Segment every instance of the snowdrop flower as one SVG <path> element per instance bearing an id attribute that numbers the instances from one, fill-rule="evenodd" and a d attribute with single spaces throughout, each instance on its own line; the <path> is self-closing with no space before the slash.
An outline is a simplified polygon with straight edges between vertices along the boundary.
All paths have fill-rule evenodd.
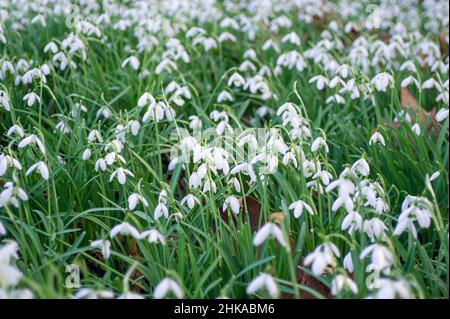
<path id="1" fill-rule="evenodd" d="M 412 294 L 411 294 L 409 285 L 406 281 L 402 280 L 394 280 L 382 278 L 377 281 L 376 286 L 378 289 L 373 298 L 378 299 L 394 299 L 398 298 L 405 299 L 412 299 Z"/>
<path id="2" fill-rule="evenodd" d="M 441 89 L 441 85 L 433 78 L 431 78 L 427 80 L 422 84 L 422 89 L 430 89 L 434 87 L 435 88 L 439 90 Z"/>
<path id="3" fill-rule="evenodd" d="M 358 288 L 356 284 L 353 280 L 346 276 L 341 274 L 338 274 L 333 280 L 331 284 L 332 287 L 331 290 L 332 295 L 336 296 L 338 294 L 345 288 L 348 288 L 353 294 L 357 294 L 358 292 Z"/>
<path id="4" fill-rule="evenodd" d="M 140 234 L 137 229 L 128 223 L 126 222 L 122 222 L 111 229 L 110 233 L 110 237 L 113 238 L 118 235 L 122 235 L 127 236 L 129 235 L 136 239 L 140 239 Z"/>
<path id="5" fill-rule="evenodd" d="M 358 160 L 352 165 L 351 170 L 356 173 L 358 173 L 363 176 L 368 176 L 370 172 L 370 168 L 368 163 L 367 162 L 364 158 L 362 158 Z"/>
<path id="6" fill-rule="evenodd" d="M 269 295 L 273 298 L 277 298 L 279 295 L 279 290 L 273 278 L 270 274 L 263 273 L 259 273 L 261 274 L 252 280 L 247 287 L 246 292 L 246 293 L 250 295 L 264 288 L 268 291 Z"/>
<path id="7" fill-rule="evenodd" d="M 375 242 L 376 240 L 380 240 L 384 241 L 386 239 L 386 235 L 385 232 L 387 229 L 386 225 L 380 219 L 376 218 L 372 218 L 372 219 L 364 221 L 363 228 L 364 232 L 368 235 L 372 242 Z"/>
<path id="8" fill-rule="evenodd" d="M 442 108 L 437 112 L 436 117 L 435 117 L 438 122 L 442 122 L 443 121 L 447 118 L 448 118 L 449 114 L 449 109 Z"/>
<path id="9" fill-rule="evenodd" d="M 223 103 L 221 102 L 226 101 L 233 102 L 234 101 L 233 97 L 228 91 L 224 90 L 218 95 L 217 99 L 217 103 Z"/>
<path id="10" fill-rule="evenodd" d="M 114 298 L 114 293 L 106 290 L 95 290 L 88 288 L 83 288 L 79 290 L 78 290 L 76 294 L 72 297 L 75 299 L 88 299 L 92 300 L 95 299 L 110 299 Z"/>
<path id="11" fill-rule="evenodd" d="M 29 135 L 23 139 L 21 141 L 18 145 L 19 148 L 23 148 L 29 145 L 33 145 L 36 144 L 41 152 L 41 153 L 45 155 L 46 153 L 45 147 L 40 138 L 33 134 L 32 134 L 30 135 Z"/>
<path id="12" fill-rule="evenodd" d="M 109 181 L 111 182 L 117 175 L 117 179 L 120 184 L 123 185 L 126 183 L 126 176 L 128 175 L 134 177 L 133 173 L 130 171 L 121 167 L 120 167 L 114 171 L 111 175 Z"/>
<path id="13" fill-rule="evenodd" d="M 7 135 L 8 137 L 15 133 L 20 137 L 23 137 L 24 135 L 24 131 L 20 125 L 15 124 L 9 128 L 7 132 Z"/>
<path id="14" fill-rule="evenodd" d="M 289 206 L 289 210 L 294 210 L 294 216 L 295 218 L 299 218 L 302 214 L 304 209 L 311 215 L 315 214 L 314 213 L 311 207 L 305 202 L 301 200 L 299 200 L 294 202 Z"/>
<path id="15" fill-rule="evenodd" d="M 228 207 L 230 207 L 231 211 L 235 214 L 239 214 L 240 206 L 239 200 L 234 196 L 230 196 L 225 199 L 222 209 L 225 213 L 226 212 Z"/>
<path id="16" fill-rule="evenodd" d="M 414 237 L 417 238 L 417 231 L 414 222 L 417 221 L 420 227 L 424 228 L 428 228 L 431 224 L 431 217 L 432 205 L 426 198 L 411 196 L 408 195 L 405 199 L 402 205 L 402 212 L 398 219 L 398 223 L 394 231 L 394 235 L 398 236 L 402 234 L 406 229 L 410 229 Z"/>
<path id="17" fill-rule="evenodd" d="M 417 69 L 413 62 L 410 60 L 408 60 L 401 65 L 400 70 L 401 71 L 407 70 L 411 72 L 417 73 Z"/>
<path id="18" fill-rule="evenodd" d="M 382 245 L 376 243 L 367 247 L 361 252 L 360 257 L 361 261 L 370 255 L 371 257 L 371 262 L 367 268 L 368 270 L 372 270 L 381 271 L 385 274 L 389 274 L 391 265 L 393 264 L 394 258 L 392 253 L 389 249 Z"/>
<path id="19" fill-rule="evenodd" d="M 341 229 L 344 231 L 348 229 L 348 231 L 349 235 L 353 235 L 353 233 L 357 230 L 361 229 L 362 225 L 362 219 L 361 215 L 357 212 L 355 211 L 351 211 L 353 212 L 349 212 L 342 222 Z"/>
<path id="20" fill-rule="evenodd" d="M 404 88 L 406 88 L 408 86 L 412 83 L 418 88 L 420 88 L 420 85 L 418 81 L 415 77 L 411 76 L 407 76 L 401 83 L 401 87 Z"/>
<path id="21" fill-rule="evenodd" d="M 312 265 L 312 270 L 314 274 L 318 276 L 323 274 L 325 270 L 328 266 L 334 267 L 336 263 L 334 256 L 339 257 L 340 255 L 338 248 L 332 243 L 323 243 L 316 248 L 315 251 L 306 256 L 304 262 L 305 266 Z"/>
<path id="22" fill-rule="evenodd" d="M 19 208 L 19 199 L 23 201 L 27 201 L 28 200 L 28 196 L 25 191 L 21 188 L 16 186 L 11 182 L 6 182 L 3 190 L 0 194 L 0 207 L 2 207 L 7 204 L 12 204 L 14 207 Z"/>
<path id="23" fill-rule="evenodd" d="M 88 148 L 84 150 L 82 154 L 82 160 L 84 161 L 88 160 L 91 156 L 91 150 Z"/>
<path id="24" fill-rule="evenodd" d="M 163 216 L 168 219 L 169 213 L 167 206 L 163 203 L 159 203 L 156 207 L 154 213 L 154 219 L 157 220 Z"/>
<path id="25" fill-rule="evenodd" d="M 200 201 L 192 194 L 187 194 L 181 201 L 181 205 L 185 205 L 186 204 L 191 211 L 194 207 L 196 203 L 200 204 Z"/>
<path id="26" fill-rule="evenodd" d="M 182 289 L 178 283 L 172 279 L 168 278 L 164 278 L 156 287 L 154 293 L 154 298 L 157 299 L 161 299 L 165 297 L 169 292 L 171 292 L 179 299 L 183 298 L 184 294 Z"/>
<path id="27" fill-rule="evenodd" d="M 59 51 L 58 48 L 58 47 L 55 42 L 51 41 L 44 47 L 44 53 L 46 53 L 50 51 L 51 53 L 55 54 Z"/>
<path id="28" fill-rule="evenodd" d="M 128 123 L 128 127 L 129 127 L 133 136 L 137 136 L 141 127 L 140 123 L 136 120 L 133 120 Z"/>
<path id="29" fill-rule="evenodd" d="M 354 267 L 351 252 L 349 252 L 344 258 L 343 262 L 343 266 L 349 273 L 353 273 Z"/>
<path id="30" fill-rule="evenodd" d="M 421 129 L 418 123 L 415 123 L 411 128 L 414 133 L 418 136 L 420 136 L 421 132 Z"/>
<path id="31" fill-rule="evenodd" d="M 253 242 L 254 245 L 257 246 L 261 245 L 270 235 L 273 235 L 276 239 L 282 246 L 287 247 L 283 234 L 280 228 L 276 224 L 269 222 L 268 222 L 258 230 L 254 237 Z"/>
<path id="32" fill-rule="evenodd" d="M 138 101 L 138 107 L 143 107 L 147 105 L 152 105 L 156 103 L 155 99 L 154 98 L 150 93 L 146 92 L 143 94 L 142 94 Z"/>
<path id="33" fill-rule="evenodd" d="M 123 68 L 127 66 L 129 64 L 134 70 L 138 70 L 140 65 L 140 63 L 139 59 L 135 56 L 131 56 L 127 58 L 126 58 L 123 62 L 121 66 Z"/>
<path id="34" fill-rule="evenodd" d="M 369 141 L 369 145 L 372 145 L 378 143 L 383 144 L 381 145 L 385 146 L 385 141 L 383 136 L 379 132 L 375 132 L 371 137 Z"/>
<path id="35" fill-rule="evenodd" d="M 141 195 L 136 193 L 132 193 L 128 198 L 128 207 L 131 211 L 135 209 L 139 201 L 140 202 L 141 202 L 144 207 L 148 207 L 148 203 L 146 199 Z"/>
<path id="36" fill-rule="evenodd" d="M 328 172 L 324 170 L 320 170 L 313 175 L 313 179 L 316 180 L 319 178 L 320 178 L 322 182 L 325 186 L 329 184 L 332 177 L 331 173 Z"/>
<path id="37" fill-rule="evenodd" d="M 36 94 L 36 93 L 32 92 L 27 94 L 23 97 L 23 101 L 26 101 L 28 106 L 29 107 L 33 106 L 35 103 L 36 102 L 40 103 L 41 101 L 40 97 Z"/>
<path id="38" fill-rule="evenodd" d="M 4 175 L 5 174 L 8 167 L 13 167 L 17 169 L 18 170 L 22 170 L 22 166 L 19 161 L 18 161 L 14 158 L 8 155 L 0 154 L 0 177 Z"/>
<path id="39" fill-rule="evenodd" d="M 160 243 L 164 246 L 166 242 L 164 237 L 158 230 L 154 229 L 150 229 L 145 231 L 140 234 L 140 238 L 143 239 L 148 239 L 146 240 L 150 243 Z"/>
<path id="40" fill-rule="evenodd" d="M 207 193 L 209 191 L 213 191 L 211 192 L 215 193 L 217 192 L 217 188 L 215 182 L 211 180 L 206 180 L 203 187 L 202 191 L 203 193 Z"/>
<path id="41" fill-rule="evenodd" d="M 1 222 L 0 220 L 0 236 L 2 236 L 6 235 L 6 230 L 2 223 Z"/>
<path id="42" fill-rule="evenodd" d="M 330 96 L 326 99 L 326 103 L 329 104 L 333 103 L 334 102 L 338 104 L 345 104 L 345 100 L 342 96 L 338 94 L 335 94 Z"/>
<path id="43" fill-rule="evenodd" d="M 111 251 L 110 249 L 111 245 L 110 241 L 109 240 L 105 240 L 101 239 L 100 240 L 96 240 L 91 242 L 91 247 L 96 248 L 100 248 L 101 250 L 102 256 L 103 254 L 104 259 L 108 259 L 110 257 Z"/>
<path id="44" fill-rule="evenodd" d="M 386 90 L 389 85 L 390 84 L 394 82 L 393 76 L 388 73 L 384 72 L 377 74 L 371 81 L 372 83 L 378 91 L 386 92 Z"/>
<path id="45" fill-rule="evenodd" d="M 326 142 L 322 137 L 317 137 L 313 142 L 311 146 L 311 150 L 313 153 L 317 152 L 318 149 L 322 146 L 327 154 L 329 151 L 329 150 L 328 146 Z"/>
<path id="46" fill-rule="evenodd" d="M 315 76 L 309 80 L 309 83 L 313 83 L 316 82 L 316 86 L 319 91 L 324 90 L 322 89 L 326 88 L 324 87 L 329 85 L 329 82 L 327 78 L 321 75 L 317 75 L 319 76 Z"/>
<path id="47" fill-rule="evenodd" d="M 44 180 L 48 180 L 49 178 L 49 171 L 47 166 L 43 161 L 39 161 L 31 166 L 26 172 L 26 174 L 27 176 L 31 174 L 33 171 L 37 170 L 41 175 L 41 176 Z"/>
<path id="48" fill-rule="evenodd" d="M 289 42 L 295 45 L 299 46 L 301 43 L 301 41 L 299 37 L 295 32 L 291 32 L 283 37 L 281 41 L 282 43 Z"/>
<path id="49" fill-rule="evenodd" d="M 239 73 L 235 72 L 235 74 L 234 72 L 230 78 L 229 78 L 228 82 L 228 86 L 230 87 L 234 86 L 236 87 L 240 87 L 246 84 L 244 79 Z"/>

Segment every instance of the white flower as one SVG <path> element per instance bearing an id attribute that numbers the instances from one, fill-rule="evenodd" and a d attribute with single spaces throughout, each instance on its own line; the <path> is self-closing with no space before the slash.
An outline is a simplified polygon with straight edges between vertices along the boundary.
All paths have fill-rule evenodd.
<path id="1" fill-rule="evenodd" d="M 149 243 L 158 243 L 158 242 L 164 245 L 165 245 L 166 242 L 164 237 L 158 230 L 154 229 L 150 229 L 145 231 L 140 234 L 140 239 L 147 239 Z"/>
<path id="2" fill-rule="evenodd" d="M 368 235 L 372 242 L 374 242 L 378 239 L 383 240 L 383 242 L 386 238 L 386 236 L 385 232 L 387 229 L 386 225 L 380 219 L 376 218 L 372 218 L 372 219 L 364 221 L 363 228 L 364 232 Z"/>
<path id="3" fill-rule="evenodd" d="M 26 174 L 27 176 L 31 174 L 32 172 L 36 170 L 40 173 L 42 178 L 46 180 L 50 179 L 49 178 L 49 173 L 47 165 L 42 161 L 39 161 L 31 166 L 26 172 Z"/>
<path id="4" fill-rule="evenodd" d="M 270 235 L 273 235 L 282 246 L 287 247 L 287 245 L 282 232 L 280 228 L 276 224 L 269 222 L 268 222 L 258 230 L 254 237 L 253 242 L 254 245 L 257 246 L 261 245 Z"/>
<path id="5" fill-rule="evenodd" d="M 10 127 L 7 133 L 7 136 L 11 136 L 14 132 L 15 133 L 21 137 L 22 137 L 24 136 L 24 132 L 21 126 L 16 124 L 14 124 L 14 125 Z"/>
<path id="6" fill-rule="evenodd" d="M 154 98 L 150 93 L 146 92 L 139 98 L 138 103 L 138 107 L 143 107 L 147 105 L 152 105 L 156 103 L 156 102 Z"/>
<path id="7" fill-rule="evenodd" d="M 292 209 L 294 209 L 294 216 L 295 218 L 299 218 L 302 214 L 304 209 L 311 215 L 315 214 L 314 213 L 311 207 L 305 202 L 301 200 L 300 200 L 293 202 L 289 207 L 290 211 Z"/>
<path id="8" fill-rule="evenodd" d="M 233 97 L 228 91 L 224 90 L 218 95 L 217 99 L 217 103 L 222 103 L 224 101 L 228 101 L 232 102 L 234 101 Z"/>
<path id="9" fill-rule="evenodd" d="M 200 201 L 192 194 L 187 194 L 181 201 L 181 205 L 187 204 L 188 208 L 192 210 L 194 208 L 195 204 L 196 203 L 200 204 Z"/>
<path id="10" fill-rule="evenodd" d="M 394 258 L 393 254 L 389 249 L 382 245 L 378 244 L 372 244 L 363 250 L 360 255 L 361 260 L 365 258 L 370 254 L 371 256 L 371 263 L 368 267 L 368 270 L 372 270 L 383 271 L 383 273 L 388 274 L 390 270 L 391 265 L 393 264 Z"/>
<path id="11" fill-rule="evenodd" d="M 6 235 L 6 230 L 2 223 L 1 222 L 0 220 L 0 236 L 2 236 Z"/>
<path id="12" fill-rule="evenodd" d="M 91 156 L 91 150 L 88 148 L 86 148 L 82 155 L 82 160 L 84 161 L 88 160 Z"/>
<path id="13" fill-rule="evenodd" d="M 325 76 L 319 75 L 317 76 L 315 76 L 309 80 L 309 83 L 313 83 L 316 82 L 316 85 L 317 89 L 321 91 L 322 90 L 326 87 L 324 86 L 328 86 L 329 82 L 327 78 Z"/>
<path id="14" fill-rule="evenodd" d="M 378 91 L 386 92 L 386 90 L 390 83 L 393 83 L 394 81 L 393 77 L 389 73 L 383 72 L 378 74 L 372 79 L 372 83 Z"/>
<path id="15" fill-rule="evenodd" d="M 431 224 L 431 216 L 432 206 L 430 202 L 425 198 L 421 197 L 417 197 L 408 195 L 405 199 L 402 205 L 402 212 L 398 219 L 398 223 L 394 231 L 394 235 L 398 236 L 402 234 L 406 229 L 410 229 L 414 237 L 417 238 L 417 231 L 414 222 L 417 221 L 420 227 L 424 228 L 428 228 Z"/>
<path id="16" fill-rule="evenodd" d="M 325 270 L 328 266 L 334 267 L 336 263 L 334 256 L 339 257 L 340 255 L 338 248 L 332 243 L 323 243 L 316 248 L 315 251 L 306 256 L 304 263 L 305 266 L 308 266 L 312 264 L 312 270 L 314 274 L 318 276 L 323 274 Z"/>
<path id="17" fill-rule="evenodd" d="M 362 219 L 361 215 L 357 212 L 355 211 L 351 211 L 353 212 L 349 212 L 342 222 L 341 229 L 344 231 L 348 229 L 349 236 L 350 235 L 351 235 L 357 230 L 361 229 L 362 225 Z"/>
<path id="18" fill-rule="evenodd" d="M 401 87 L 405 88 L 406 87 L 413 83 L 415 84 L 417 88 L 420 88 L 420 85 L 418 81 L 415 77 L 411 76 L 407 76 L 401 83 Z"/>
<path id="19" fill-rule="evenodd" d="M 408 282 L 401 280 L 394 280 L 382 278 L 376 281 L 376 287 L 378 290 L 373 297 L 377 299 L 393 299 L 397 298 L 406 299 L 411 299 L 412 296 Z"/>
<path id="20" fill-rule="evenodd" d="M 247 287 L 246 292 L 248 295 L 253 294 L 263 288 L 266 288 L 269 294 L 272 298 L 277 298 L 279 295 L 279 290 L 273 277 L 269 274 L 264 273 L 260 273 L 257 277 L 252 280 Z"/>
<path id="21" fill-rule="evenodd" d="M 169 213 L 167 206 L 163 203 L 159 203 L 156 207 L 154 213 L 154 219 L 157 220 L 163 216 L 168 219 Z"/>
<path id="22" fill-rule="evenodd" d="M 231 87 L 231 86 L 240 87 L 246 84 L 244 79 L 239 73 L 235 72 L 235 74 L 234 72 L 230 78 L 229 78 L 228 82 L 228 86 Z"/>
<path id="23" fill-rule="evenodd" d="M 449 114 L 449 109 L 442 108 L 437 112 L 436 117 L 435 117 L 438 122 L 442 122 L 443 121 L 447 118 L 448 118 Z"/>
<path id="24" fill-rule="evenodd" d="M 32 134 L 33 135 L 30 135 L 21 140 L 21 141 L 18 145 L 19 148 L 23 148 L 29 145 L 33 145 L 36 144 L 41 152 L 41 153 L 45 155 L 46 152 L 45 147 L 41 140 L 36 135 Z"/>
<path id="25" fill-rule="evenodd" d="M 240 205 L 239 200 L 234 196 L 230 196 L 225 199 L 222 209 L 225 213 L 226 212 L 228 207 L 230 207 L 232 212 L 237 215 L 238 213 L 239 215 Z"/>
<path id="26" fill-rule="evenodd" d="M 344 258 L 343 263 L 344 268 L 350 273 L 353 273 L 354 267 L 352 257 L 352 255 L 350 251 Z"/>
<path id="27" fill-rule="evenodd" d="M 111 245 L 110 241 L 109 240 L 105 240 L 99 239 L 101 240 L 96 240 L 91 242 L 91 247 L 96 248 L 100 248 L 101 250 L 101 252 L 104 258 L 107 259 L 110 257 L 111 251 L 110 249 Z"/>
<path id="28" fill-rule="evenodd" d="M 129 122 L 128 125 L 130 127 L 132 135 L 135 136 L 137 136 L 139 132 L 141 126 L 139 122 L 137 120 L 133 120 Z"/>
<path id="29" fill-rule="evenodd" d="M 369 141 L 369 145 L 375 144 L 378 143 L 383 144 L 381 145 L 385 146 L 385 141 L 383 136 L 379 132 L 375 132 L 371 137 Z"/>
<path id="30" fill-rule="evenodd" d="M 370 168 L 368 163 L 367 162 L 364 158 L 362 158 L 358 160 L 352 165 L 351 170 L 356 173 L 358 173 L 363 176 L 368 176 L 370 172 Z"/>
<path id="31" fill-rule="evenodd" d="M 136 239 L 140 239 L 140 234 L 138 230 L 127 222 L 122 222 L 111 229 L 110 233 L 110 237 L 113 238 L 119 234 L 122 235 L 130 235 L 134 238 Z"/>
<path id="32" fill-rule="evenodd" d="M 174 293 L 175 296 L 179 299 L 183 298 L 184 294 L 182 289 L 179 284 L 175 281 L 169 278 L 165 278 L 159 283 L 155 289 L 154 294 L 154 298 L 157 299 L 161 299 L 165 297 L 170 291 Z"/>
<path id="33" fill-rule="evenodd" d="M 134 56 L 129 56 L 131 57 L 126 58 L 123 62 L 121 66 L 123 68 L 129 64 L 134 70 L 138 70 L 140 65 L 140 62 L 138 58 Z"/>
<path id="34" fill-rule="evenodd" d="M 26 101 L 28 106 L 29 107 L 33 106 L 37 100 L 38 103 L 40 103 L 41 99 L 40 98 L 36 93 L 32 92 L 27 94 L 23 97 L 23 101 Z"/>
<path id="35" fill-rule="evenodd" d="M 421 129 L 418 123 L 415 123 L 411 128 L 414 133 L 418 136 L 420 136 L 421 132 Z"/>
<path id="36" fill-rule="evenodd" d="M 330 152 L 328 146 L 326 142 L 322 137 L 317 137 L 313 142 L 311 146 L 311 151 L 315 153 L 318 150 L 320 146 L 323 146 L 326 153 Z"/>
<path id="37" fill-rule="evenodd" d="M 142 203 L 144 207 L 148 207 L 148 203 L 146 199 L 141 195 L 136 193 L 132 193 L 128 198 L 128 206 L 129 210 L 134 210 L 136 207 L 138 202 L 140 202 Z"/>
<path id="38" fill-rule="evenodd" d="M 358 288 L 356 284 L 353 280 L 346 276 L 341 274 L 338 274 L 333 280 L 331 284 L 332 288 L 331 287 L 331 292 L 335 297 L 342 289 L 346 288 L 350 289 L 353 294 L 357 294 L 358 292 Z"/>
<path id="39" fill-rule="evenodd" d="M 120 167 L 112 173 L 110 177 L 110 182 L 115 178 L 113 177 L 117 176 L 117 179 L 120 184 L 123 185 L 126 183 L 126 175 L 128 175 L 134 177 L 133 173 L 130 171 L 121 167 Z"/>

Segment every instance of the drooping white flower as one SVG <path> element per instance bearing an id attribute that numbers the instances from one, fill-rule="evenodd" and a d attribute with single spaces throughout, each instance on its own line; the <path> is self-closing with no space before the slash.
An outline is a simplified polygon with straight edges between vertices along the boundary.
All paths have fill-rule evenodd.
<path id="1" fill-rule="evenodd" d="M 382 279 L 377 280 L 376 285 L 377 291 L 372 297 L 376 299 L 394 299 L 398 298 L 403 299 L 410 299 L 413 297 L 411 293 L 410 286 L 407 281 L 403 280 L 393 280 L 384 278 L 380 278 Z"/>
<path id="2" fill-rule="evenodd" d="M 349 273 L 353 273 L 354 267 L 352 257 L 352 255 L 350 251 L 344 258 L 343 262 L 343 266 Z"/>
<path id="3" fill-rule="evenodd" d="M 295 218 L 299 218 L 302 214 L 304 209 L 311 215 L 315 214 L 314 213 L 312 208 L 305 202 L 301 200 L 300 200 L 293 202 L 289 207 L 290 211 L 292 208 L 294 211 L 294 216 Z"/>
<path id="4" fill-rule="evenodd" d="M 368 163 L 367 162 L 364 158 L 362 158 L 358 160 L 352 165 L 351 170 L 356 173 L 358 173 L 363 176 L 368 176 L 370 172 L 370 168 Z"/>
<path id="5" fill-rule="evenodd" d="M 32 92 L 27 94 L 23 97 L 23 101 L 26 101 L 28 106 L 29 107 L 33 106 L 35 103 L 36 102 L 40 103 L 41 101 L 40 97 L 36 94 L 36 93 Z"/>
<path id="6" fill-rule="evenodd" d="M 27 176 L 31 174 L 32 172 L 36 170 L 40 173 L 41 177 L 45 180 L 48 180 L 49 178 L 49 171 L 47 166 L 43 161 L 39 161 L 31 166 L 26 172 L 26 174 Z"/>
<path id="7" fill-rule="evenodd" d="M 437 112 L 436 117 L 435 117 L 438 122 L 442 122 L 443 121 L 447 118 L 448 118 L 449 114 L 449 109 L 443 108 Z"/>
<path id="8" fill-rule="evenodd" d="M 141 195 L 136 193 L 132 193 L 128 198 L 128 206 L 129 210 L 134 210 L 139 202 L 141 202 L 144 207 L 148 207 L 148 203 L 146 199 Z"/>
<path id="9" fill-rule="evenodd" d="M 18 145 L 19 148 L 23 148 L 29 145 L 33 145 L 36 144 L 41 152 L 41 153 L 45 155 L 46 153 L 45 147 L 40 138 L 33 134 L 31 134 L 21 140 L 21 141 Z"/>
<path id="10" fill-rule="evenodd" d="M 381 145 L 385 146 L 385 141 L 383 136 L 379 132 L 375 132 L 371 137 L 369 141 L 369 145 L 372 145 L 378 143 L 383 144 Z"/>
<path id="11" fill-rule="evenodd" d="M 165 238 L 158 230 L 154 229 L 150 229 L 145 231 L 140 234 L 140 239 L 145 239 L 150 243 L 161 243 L 163 246 L 166 243 Z"/>
<path id="12" fill-rule="evenodd" d="M 111 229 L 110 233 L 110 237 L 113 238 L 118 235 L 123 235 L 127 236 L 129 235 L 136 239 L 140 239 L 140 234 L 138 230 L 127 222 L 122 222 Z"/>
<path id="13" fill-rule="evenodd" d="M 140 65 L 140 63 L 139 59 L 135 56 L 131 56 L 127 58 L 122 62 L 122 63 L 121 67 L 123 68 L 127 66 L 128 65 L 130 65 L 134 70 L 138 70 Z"/>
<path id="14" fill-rule="evenodd" d="M 421 129 L 419 124 L 417 123 L 415 123 L 411 128 L 414 133 L 418 136 L 420 136 L 421 132 Z"/>
<path id="15" fill-rule="evenodd" d="M 367 247 L 361 252 L 360 257 L 361 260 L 365 258 L 370 255 L 371 257 L 371 262 L 366 270 L 372 270 L 381 271 L 385 274 L 389 274 L 391 267 L 394 261 L 394 257 L 391 251 L 386 247 L 382 245 L 376 243 Z"/>
<path id="16" fill-rule="evenodd" d="M 351 211 L 353 212 L 349 212 L 342 222 L 341 229 L 344 231 L 348 229 L 349 236 L 350 235 L 351 235 L 356 231 L 362 228 L 362 219 L 361 215 L 357 212 L 355 211 Z"/>
<path id="17" fill-rule="evenodd" d="M 110 241 L 108 240 L 99 239 L 91 242 L 91 247 L 96 248 L 100 248 L 101 250 L 101 252 L 104 258 L 107 259 L 110 257 L 111 251 L 110 249 L 111 245 Z"/>
<path id="18" fill-rule="evenodd" d="M 276 239 L 282 246 L 287 247 L 287 245 L 283 235 L 282 231 L 279 226 L 271 222 L 268 222 L 258 230 L 254 237 L 253 242 L 254 245 L 257 246 L 261 245 L 269 236 L 274 236 Z"/>
<path id="19" fill-rule="evenodd" d="M 338 294 L 344 289 L 347 288 L 354 294 L 358 294 L 358 288 L 355 282 L 350 278 L 344 275 L 340 274 L 339 274 L 332 280 L 331 287 L 332 285 L 331 291 L 332 295 L 336 296 Z"/>
<path id="20" fill-rule="evenodd" d="M 279 290 L 273 277 L 269 274 L 264 273 L 260 273 L 260 275 L 259 275 L 250 282 L 246 289 L 246 293 L 250 295 L 264 288 L 268 291 L 269 295 L 273 298 L 277 298 L 279 295 Z"/>
<path id="21" fill-rule="evenodd" d="M 230 207 L 231 211 L 235 214 L 239 214 L 240 206 L 239 200 L 234 196 L 230 196 L 225 199 L 222 209 L 225 213 L 226 212 L 228 207 Z"/>
<path id="22" fill-rule="evenodd" d="M 130 171 L 121 167 L 120 167 L 114 171 L 111 175 L 109 181 L 111 182 L 117 175 L 117 179 L 120 184 L 123 185 L 126 183 L 126 176 L 128 175 L 134 177 L 134 174 Z"/>
<path id="23" fill-rule="evenodd" d="M 138 101 L 138 107 L 142 107 L 152 105 L 156 103 L 156 101 L 152 95 L 150 93 L 146 92 L 143 94 L 142 94 Z"/>
<path id="24" fill-rule="evenodd" d="M 172 279 L 168 278 L 164 278 L 156 287 L 154 293 L 154 298 L 157 299 L 161 299 L 165 297 L 170 292 L 171 292 L 179 299 L 183 298 L 184 294 L 182 289 L 178 283 Z"/>
<path id="25" fill-rule="evenodd" d="M 330 151 L 326 142 L 322 137 L 317 137 L 313 142 L 311 146 L 311 151 L 315 153 L 321 146 L 322 146 L 327 154 Z"/>
<path id="26" fill-rule="evenodd" d="M 372 219 L 364 221 L 363 228 L 364 232 L 368 235 L 372 242 L 375 242 L 377 240 L 381 240 L 385 241 L 386 237 L 385 231 L 387 230 L 387 226 L 378 218 L 372 218 Z"/>
<path id="27" fill-rule="evenodd" d="M 181 205 L 185 205 L 185 203 L 188 207 L 188 208 L 192 210 L 194 207 L 196 203 L 200 204 L 200 202 L 198 198 L 197 198 L 192 194 L 187 194 L 181 201 Z"/>
<path id="28" fill-rule="evenodd" d="M 1 222 L 0 220 L 0 236 L 2 236 L 6 235 L 6 230 L 2 223 Z"/>
<path id="29" fill-rule="evenodd" d="M 154 213 L 154 219 L 157 220 L 158 220 L 163 216 L 168 219 L 169 213 L 167 206 L 163 203 L 159 203 L 156 207 Z"/>
<path id="30" fill-rule="evenodd" d="M 312 270 L 314 274 L 318 276 L 323 274 L 325 270 L 328 266 L 334 267 L 336 263 L 335 256 L 339 258 L 340 254 L 338 248 L 334 244 L 330 242 L 326 242 L 318 246 L 313 252 L 306 256 L 304 261 L 304 265 L 307 266 L 312 265 Z"/>
<path id="31" fill-rule="evenodd" d="M 386 92 L 386 90 L 389 85 L 390 84 L 394 82 L 393 76 L 388 73 L 384 72 L 377 74 L 371 81 L 372 83 L 378 91 Z"/>
<path id="32" fill-rule="evenodd" d="M 230 78 L 229 78 L 228 82 L 228 86 L 230 87 L 234 86 L 236 87 L 240 87 L 246 84 L 244 79 L 239 73 L 235 72 L 235 74 L 234 72 Z"/>

